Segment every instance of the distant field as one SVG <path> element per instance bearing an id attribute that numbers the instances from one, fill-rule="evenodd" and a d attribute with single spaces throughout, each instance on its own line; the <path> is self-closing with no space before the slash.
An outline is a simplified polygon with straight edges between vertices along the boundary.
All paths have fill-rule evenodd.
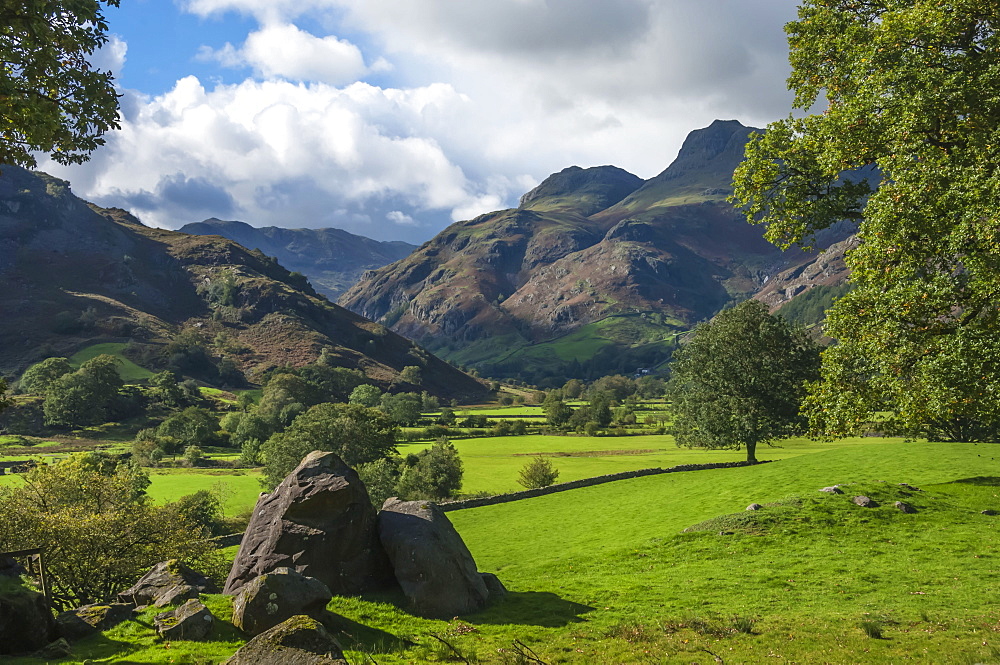
<path id="1" fill-rule="evenodd" d="M 121 354 L 125 346 L 125 343 L 103 343 L 93 345 L 85 348 L 72 355 L 69 360 L 74 367 L 78 367 L 87 361 L 101 354 L 113 355 L 123 362 L 118 369 L 120 375 L 124 381 L 140 381 L 148 379 L 154 374 L 150 371 L 139 366 Z"/>
<path id="2" fill-rule="evenodd" d="M 558 481 L 563 482 L 599 475 L 655 467 L 668 467 L 683 464 L 725 462 L 745 460 L 745 451 L 688 449 L 678 447 L 670 435 L 651 435 L 616 437 L 596 437 L 535 435 L 533 436 L 476 438 L 452 441 L 463 459 L 465 473 L 463 493 L 487 492 L 496 493 L 524 489 L 517 484 L 520 469 L 537 453 L 552 457 L 553 464 L 560 472 Z M 897 443 L 899 439 L 856 438 L 834 443 L 824 443 L 801 438 L 781 442 L 779 447 L 758 448 L 758 459 L 782 459 L 821 452 L 842 447 L 887 445 Z M 400 444 L 399 450 L 402 455 L 429 447 L 429 443 Z"/>
<path id="3" fill-rule="evenodd" d="M 176 500 L 182 496 L 202 490 L 221 490 L 224 512 L 229 516 L 255 505 L 262 488 L 259 482 L 260 474 L 250 470 L 182 469 L 149 469 L 151 484 L 147 491 L 154 500 L 164 502 Z"/>

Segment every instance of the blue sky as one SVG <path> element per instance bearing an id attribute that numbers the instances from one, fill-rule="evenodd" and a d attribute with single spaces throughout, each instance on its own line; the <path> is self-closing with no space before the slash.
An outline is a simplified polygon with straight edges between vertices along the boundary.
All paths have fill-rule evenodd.
<path id="1" fill-rule="evenodd" d="M 114 72 L 122 93 L 122 125 L 86 165 L 66 167 L 43 161 L 39 167 L 72 182 L 75 193 L 100 204 L 127 207 L 151 225 L 173 228 L 214 216 L 262 226 L 311 227 L 333 226 L 380 239 L 426 240 L 452 222 L 511 205 L 544 177 L 567 166 L 613 164 L 649 179 L 669 164 L 687 133 L 721 117 L 759 126 L 788 113 L 786 46 L 782 26 L 796 14 L 793 0 L 263 0 L 126 0 L 105 12 L 114 38 L 95 61 Z"/>

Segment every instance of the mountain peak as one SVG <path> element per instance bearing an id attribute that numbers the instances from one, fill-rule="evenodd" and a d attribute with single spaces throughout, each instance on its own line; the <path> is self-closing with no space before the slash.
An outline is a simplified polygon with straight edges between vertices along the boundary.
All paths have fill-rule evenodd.
<path id="1" fill-rule="evenodd" d="M 525 209 L 549 211 L 559 209 L 573 211 L 583 216 L 587 216 L 613 205 L 627 196 L 644 184 L 642 179 L 620 168 L 613 166 L 598 166 L 584 169 L 578 166 L 570 166 L 557 173 L 551 175 L 521 198 L 519 207 Z"/>

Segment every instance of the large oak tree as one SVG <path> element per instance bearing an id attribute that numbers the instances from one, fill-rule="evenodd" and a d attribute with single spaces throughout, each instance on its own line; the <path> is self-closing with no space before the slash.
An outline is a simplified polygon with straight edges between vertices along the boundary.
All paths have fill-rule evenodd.
<path id="1" fill-rule="evenodd" d="M 766 224 L 768 238 L 780 245 L 807 244 L 814 233 L 842 219 L 858 220 L 860 245 L 847 256 L 854 287 L 828 314 L 826 332 L 839 342 L 824 352 L 822 380 L 813 387 L 807 406 L 815 430 L 837 437 L 864 430 L 879 411 L 890 415 L 880 426 L 903 433 L 955 440 L 996 440 L 1000 415 L 1000 205 L 1000 67 L 1000 5 L 979 0 L 805 0 L 796 21 L 787 24 L 795 106 L 809 114 L 772 123 L 747 146 L 746 160 L 735 173 L 735 201 L 743 204 L 750 220 Z"/>

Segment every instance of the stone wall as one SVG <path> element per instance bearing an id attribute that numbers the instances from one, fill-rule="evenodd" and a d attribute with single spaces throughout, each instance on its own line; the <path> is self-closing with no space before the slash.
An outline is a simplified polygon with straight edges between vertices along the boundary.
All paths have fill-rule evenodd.
<path id="1" fill-rule="evenodd" d="M 651 475 L 688 471 L 741 467 L 749 465 L 748 461 L 737 462 L 680 465 L 668 468 L 651 468 L 605 475 L 578 480 L 555 484 L 547 487 L 514 492 L 487 497 L 439 503 L 439 507 L 444 511 L 451 511 L 493 505 L 546 495 L 579 488 L 593 486 L 605 483 Z M 765 463 L 770 460 L 764 460 L 757 463 Z"/>

